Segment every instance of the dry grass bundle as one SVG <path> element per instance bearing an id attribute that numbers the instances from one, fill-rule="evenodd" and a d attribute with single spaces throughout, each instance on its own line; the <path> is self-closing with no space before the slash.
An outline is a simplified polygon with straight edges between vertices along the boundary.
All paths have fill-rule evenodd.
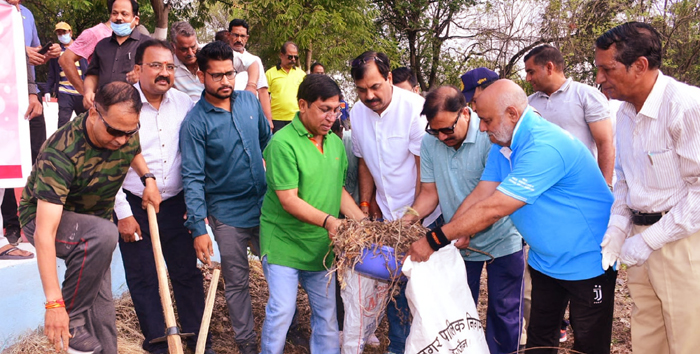
<path id="1" fill-rule="evenodd" d="M 398 264 L 403 254 L 408 251 L 412 243 L 425 235 L 427 229 L 418 223 L 406 223 L 399 219 L 391 222 L 382 222 L 365 220 L 359 221 L 346 219 L 339 227 L 336 235 L 333 239 L 332 243 L 336 258 L 330 271 L 335 272 L 342 289 L 346 284 L 344 277 L 346 271 L 354 268 L 361 260 L 360 256 L 364 249 L 373 249 L 375 254 L 380 254 L 388 262 L 392 262 L 386 254 L 379 252 L 382 246 L 388 246 L 393 248 L 396 254 L 394 268 L 398 270 Z M 387 269 L 392 276 L 389 293 L 392 300 L 398 292 L 400 276 L 399 272 L 392 272 L 387 263 Z"/>

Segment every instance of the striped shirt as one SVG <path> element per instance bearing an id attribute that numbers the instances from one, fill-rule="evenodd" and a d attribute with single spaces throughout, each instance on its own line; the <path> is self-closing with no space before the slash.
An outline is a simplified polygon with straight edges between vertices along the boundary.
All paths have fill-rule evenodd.
<path id="1" fill-rule="evenodd" d="M 75 88 L 68 80 L 62 67 L 59 72 L 59 81 L 58 86 L 59 84 L 58 91 L 61 93 L 65 93 L 67 94 L 80 96 L 80 94 Z M 80 65 L 80 61 L 76 61 L 75 64 L 78 74 L 82 78 L 84 78 Z M 61 45 L 62 49 L 61 56 L 67 48 Z"/>
<path id="2" fill-rule="evenodd" d="M 659 72 L 657 79 L 640 112 L 636 112 L 632 104 L 624 102 L 617 113 L 617 145 L 616 170 L 618 179 L 614 189 L 615 201 L 612 208 L 609 226 L 616 226 L 623 230 L 631 231 L 631 209 L 647 213 L 669 211 L 661 220 L 642 232 L 642 237 L 650 247 L 656 250 L 666 244 L 686 237 L 700 230 L 700 88 L 683 84 Z"/>

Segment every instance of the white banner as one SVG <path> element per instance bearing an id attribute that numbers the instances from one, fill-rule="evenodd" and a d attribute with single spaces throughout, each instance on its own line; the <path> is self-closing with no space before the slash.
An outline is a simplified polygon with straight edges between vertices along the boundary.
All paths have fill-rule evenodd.
<path id="1" fill-rule="evenodd" d="M 22 18 L 20 13 L 15 6 L 11 6 L 4 1 L 0 1 L 0 47 L 5 51 L 5 55 L 0 55 L 0 188 L 6 188 L 23 187 L 31 170 L 31 157 L 29 125 L 24 116 L 28 106 L 28 89 Z"/>

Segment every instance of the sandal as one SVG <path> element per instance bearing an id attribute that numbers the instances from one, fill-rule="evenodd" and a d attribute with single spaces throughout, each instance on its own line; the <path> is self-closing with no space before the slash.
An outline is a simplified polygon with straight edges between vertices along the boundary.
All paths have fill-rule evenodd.
<path id="1" fill-rule="evenodd" d="M 4 251 L 0 252 L 0 260 L 19 260 L 30 259 L 34 258 L 34 254 L 30 252 L 22 250 L 17 247 L 10 247 Z M 14 254 L 10 254 L 14 252 L 18 252 L 21 254 L 19 255 Z"/>

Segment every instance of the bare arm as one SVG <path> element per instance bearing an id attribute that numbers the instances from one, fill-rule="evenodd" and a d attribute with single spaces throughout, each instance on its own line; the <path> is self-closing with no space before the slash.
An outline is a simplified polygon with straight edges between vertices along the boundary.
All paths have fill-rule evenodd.
<path id="1" fill-rule="evenodd" d="M 414 196 L 414 200 L 416 199 L 420 192 L 421 188 L 421 172 L 420 165 L 421 167 L 420 160 L 420 156 L 416 155 L 414 155 L 416 165 L 417 169 L 416 183 Z"/>
<path id="2" fill-rule="evenodd" d="M 94 99 L 98 83 L 98 75 L 86 75 L 84 83 L 84 91 L 83 96 L 84 94 L 83 103 L 85 108 L 90 109 L 94 103 Z"/>
<path id="3" fill-rule="evenodd" d="M 476 203 L 485 199 L 492 195 L 496 190 L 500 182 L 484 181 L 480 181 L 475 188 L 465 199 L 461 204 L 455 213 L 453 219 L 457 218 L 463 214 Z"/>
<path id="4" fill-rule="evenodd" d="M 36 227 L 34 236 L 36 249 L 38 267 L 44 293 L 47 301 L 55 301 L 63 298 L 57 273 L 56 252 L 55 240 L 57 231 L 62 215 L 63 205 L 49 203 L 38 199 L 35 223 Z M 61 340 L 67 349 L 69 338 L 69 318 L 64 306 L 57 308 L 47 309 L 45 315 L 45 326 L 44 331 L 48 338 L 54 345 L 58 352 L 61 347 Z"/>
<path id="5" fill-rule="evenodd" d="M 608 185 L 612 185 L 612 178 L 614 169 L 615 155 L 615 150 L 613 142 L 612 124 L 610 119 L 602 119 L 588 124 L 593 138 L 597 147 L 598 153 L 598 165 Z"/>
<path id="6" fill-rule="evenodd" d="M 521 207 L 525 205 L 525 203 L 502 193 L 497 191 L 485 199 L 476 203 L 459 217 L 453 217 L 452 221 L 441 228 L 445 236 L 449 240 L 453 240 L 461 237 L 465 235 L 472 235 L 495 223 L 503 217 L 511 214 Z M 413 243 L 407 255 L 410 255 L 412 260 L 420 262 L 428 260 L 433 251 L 425 238 L 421 238 Z"/>
<path id="7" fill-rule="evenodd" d="M 416 211 L 418 215 L 415 215 L 411 213 L 405 213 L 402 220 L 413 222 L 425 217 L 434 211 L 440 201 L 435 183 L 421 183 L 420 192 L 414 201 L 412 208 Z"/>
<path id="8" fill-rule="evenodd" d="M 325 228 L 329 234 L 329 238 L 332 238 L 335 234 L 340 221 L 333 215 L 329 216 L 329 214 L 317 209 L 299 197 L 297 188 L 286 190 L 276 190 L 275 192 L 279 199 L 283 209 L 296 218 L 303 222 Z M 357 212 L 349 203 L 355 204 L 350 195 L 343 189 L 343 193 L 341 197 L 341 211 L 348 212 L 348 216 L 354 218 L 358 217 Z"/>
<path id="9" fill-rule="evenodd" d="M 245 90 L 249 91 L 255 94 L 257 91 L 257 84 L 259 76 L 259 66 L 256 60 L 247 68 L 248 78 L 248 80 L 246 85 Z"/>
<path id="10" fill-rule="evenodd" d="M 152 204 L 154 207 L 156 212 L 159 212 L 159 205 L 161 201 L 161 196 L 158 189 L 155 179 L 147 178 L 146 181 L 146 185 L 143 192 L 142 203 L 142 208 L 145 210 L 148 204 Z M 131 163 L 131 166 L 137 174 L 140 177 L 147 173 L 149 173 L 149 169 L 144 158 L 140 152 L 134 158 Z"/>
<path id="11" fill-rule="evenodd" d="M 374 183 L 373 178 L 363 158 L 358 158 L 358 178 L 359 186 L 360 202 L 369 202 L 372 198 L 372 193 L 374 189 Z M 361 209 L 367 216 L 369 212 L 369 207 L 365 206 L 361 206 Z"/>
<path id="12" fill-rule="evenodd" d="M 272 129 L 273 125 L 271 110 L 271 105 L 269 92 L 267 86 L 262 88 L 258 89 L 258 97 L 262 107 L 263 113 L 267 119 Z"/>
<path id="13" fill-rule="evenodd" d="M 66 77 L 73 87 L 82 95 L 84 94 L 84 88 L 83 81 L 81 78 L 75 65 L 75 64 L 82 58 L 69 49 L 66 49 L 64 53 L 59 57 L 58 62 L 64 72 Z"/>

